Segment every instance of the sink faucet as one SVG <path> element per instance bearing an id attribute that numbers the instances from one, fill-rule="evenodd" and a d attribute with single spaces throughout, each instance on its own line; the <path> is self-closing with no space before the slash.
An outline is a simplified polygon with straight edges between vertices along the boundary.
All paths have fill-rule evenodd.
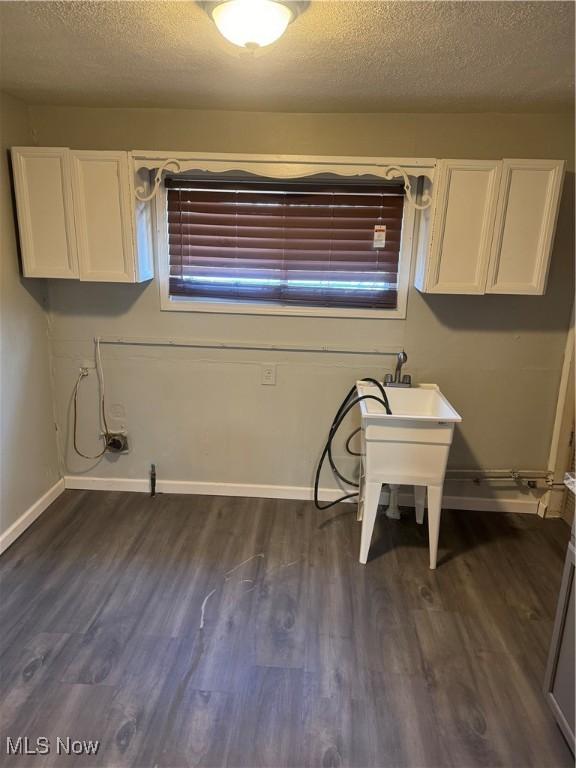
<path id="1" fill-rule="evenodd" d="M 384 383 L 386 386 L 399 387 L 411 387 L 411 376 L 407 374 L 402 375 L 402 367 L 407 361 L 407 355 L 403 349 L 397 356 L 397 360 L 394 377 L 389 373 L 385 375 Z"/>
<path id="2" fill-rule="evenodd" d="M 407 355 L 404 350 L 397 354 L 397 362 L 394 377 L 394 381 L 393 383 L 397 384 L 401 384 L 401 373 L 403 365 L 407 362 Z"/>

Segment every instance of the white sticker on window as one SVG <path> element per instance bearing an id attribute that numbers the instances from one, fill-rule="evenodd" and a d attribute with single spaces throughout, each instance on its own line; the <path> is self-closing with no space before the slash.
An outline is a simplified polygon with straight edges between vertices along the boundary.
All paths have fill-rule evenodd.
<path id="1" fill-rule="evenodd" d="M 381 248 L 385 247 L 386 241 L 386 225 L 374 225 L 374 231 L 373 248 Z"/>

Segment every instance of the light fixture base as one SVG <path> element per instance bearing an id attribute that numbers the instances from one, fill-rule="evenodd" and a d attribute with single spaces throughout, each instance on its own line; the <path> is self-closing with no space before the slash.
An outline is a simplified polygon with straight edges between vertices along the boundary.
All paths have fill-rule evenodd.
<path id="1" fill-rule="evenodd" d="M 215 24 L 222 36 L 234 45 L 254 51 L 272 44 L 283 35 L 286 29 L 310 4 L 310 0 L 197 0 L 197 5 L 203 9 Z"/>
<path id="2" fill-rule="evenodd" d="M 308 8 L 310 4 L 310 0 L 270 0 L 270 2 L 274 2 L 287 7 L 291 10 L 294 20 Z M 196 4 L 204 10 L 211 19 L 212 17 L 212 13 L 216 6 L 219 6 L 231 1 L 229 0 L 197 0 Z"/>

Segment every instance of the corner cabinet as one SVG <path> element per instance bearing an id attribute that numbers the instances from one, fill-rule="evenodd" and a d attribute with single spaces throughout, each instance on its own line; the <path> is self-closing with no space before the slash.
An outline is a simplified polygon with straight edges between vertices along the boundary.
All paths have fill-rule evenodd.
<path id="1" fill-rule="evenodd" d="M 40 148 L 16 147 L 11 150 L 24 277 L 74 278 L 84 281 L 119 282 L 136 283 L 153 278 L 152 239 L 150 233 L 151 217 L 144 218 L 147 228 L 142 227 L 142 210 L 137 209 L 128 152 L 119 151 L 73 151 L 66 148 Z"/>
<path id="2" fill-rule="evenodd" d="M 421 216 L 419 249 L 415 285 L 421 292 L 467 294 L 501 293 L 506 294 L 543 294 L 545 290 L 558 212 L 564 169 L 564 161 L 531 160 L 476 161 L 472 160 L 442 160 L 437 163 L 431 209 Z"/>

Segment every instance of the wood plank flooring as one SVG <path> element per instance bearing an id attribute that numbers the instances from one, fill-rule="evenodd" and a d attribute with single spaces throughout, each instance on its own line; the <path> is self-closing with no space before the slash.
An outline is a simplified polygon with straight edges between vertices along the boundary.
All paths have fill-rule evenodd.
<path id="1" fill-rule="evenodd" d="M 215 767 L 245 768 L 316 767 L 390 768 L 561 767 L 574 763 L 540 691 L 569 529 L 563 523 L 524 516 L 448 511 L 443 513 L 438 570 L 429 572 L 426 530 L 408 512 L 400 522 L 379 518 L 367 567 L 357 562 L 360 528 L 352 505 L 343 504 L 320 514 L 307 502 L 166 495 L 66 491 L 0 559 L 0 760 L 6 768 L 61 766 L 160 768 Z M 50 755 L 7 756 L 5 736 L 50 737 Z M 100 740 L 97 756 L 55 755 L 56 737 Z"/>

